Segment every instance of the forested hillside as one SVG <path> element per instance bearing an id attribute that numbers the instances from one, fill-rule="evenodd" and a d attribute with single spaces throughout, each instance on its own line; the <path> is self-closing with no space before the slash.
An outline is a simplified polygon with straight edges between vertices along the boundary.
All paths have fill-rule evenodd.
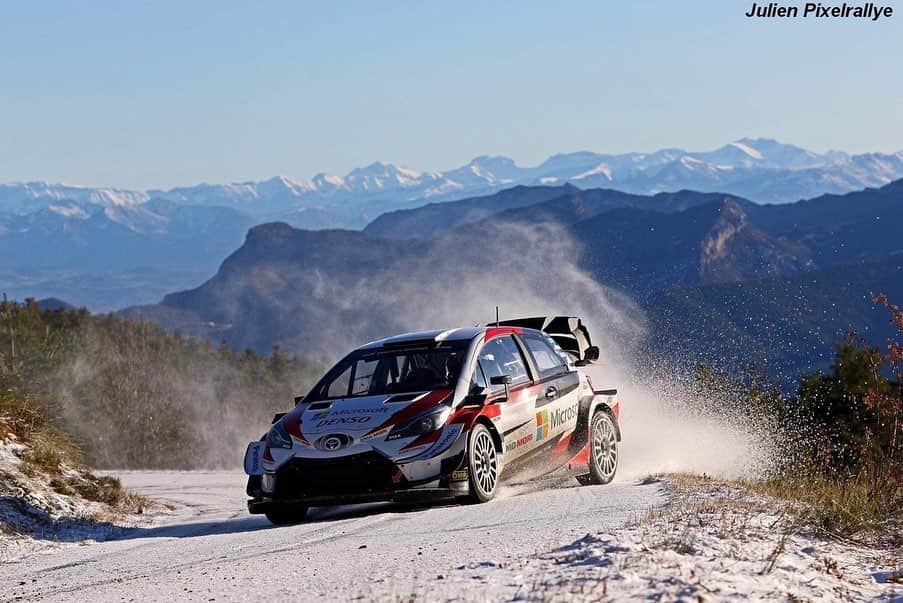
<path id="1" fill-rule="evenodd" d="M 15 399 L 34 406 L 52 429 L 69 439 L 91 466 L 125 468 L 158 467 L 232 467 L 239 463 L 244 442 L 259 437 L 258 431 L 276 411 L 290 408 L 293 394 L 304 390 L 321 369 L 321 361 L 283 354 L 277 347 L 268 357 L 249 351 L 240 353 L 199 340 L 186 338 L 146 321 L 129 321 L 110 315 L 95 316 L 84 310 L 42 310 L 33 299 L 21 304 L 3 300 L 0 310 L 0 391 L 6 392 L 11 414 Z"/>

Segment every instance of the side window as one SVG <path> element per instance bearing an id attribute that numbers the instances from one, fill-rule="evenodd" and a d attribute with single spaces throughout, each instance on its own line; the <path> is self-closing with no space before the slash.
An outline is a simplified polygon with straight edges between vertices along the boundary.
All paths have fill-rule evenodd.
<path id="1" fill-rule="evenodd" d="M 490 381 L 493 376 L 504 375 L 511 376 L 512 384 L 519 384 L 529 380 L 527 369 L 520 351 L 513 339 L 508 336 L 493 339 L 486 343 L 480 353 L 479 362 L 485 374 L 486 379 Z M 490 386 L 493 392 L 503 388 L 503 386 Z"/>
<path id="2" fill-rule="evenodd" d="M 329 398 L 343 397 L 348 396 L 352 365 L 349 364 L 347 368 L 330 383 L 327 390 L 326 395 Z"/>
<path id="3" fill-rule="evenodd" d="M 568 369 L 565 359 L 546 338 L 528 334 L 523 336 L 523 340 L 533 359 L 541 378 L 551 377 L 564 372 Z"/>
<path id="4" fill-rule="evenodd" d="M 352 395 L 360 395 L 368 393 L 371 387 L 371 383 L 377 366 L 378 360 L 367 361 L 365 360 L 359 360 L 356 364 L 355 369 L 354 380 L 352 388 Z"/>

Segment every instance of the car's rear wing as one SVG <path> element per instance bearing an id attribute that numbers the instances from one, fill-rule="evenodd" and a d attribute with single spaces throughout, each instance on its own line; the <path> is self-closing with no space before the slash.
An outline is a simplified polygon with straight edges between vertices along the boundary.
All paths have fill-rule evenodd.
<path id="1" fill-rule="evenodd" d="M 509 326 L 535 329 L 545 333 L 554 339 L 562 349 L 572 357 L 576 365 L 582 366 L 598 360 L 599 356 L 599 349 L 592 344 L 588 330 L 579 317 L 559 316 L 542 316 L 498 321 L 498 326 Z M 493 322 L 486 326 L 491 326 L 497 324 Z"/>

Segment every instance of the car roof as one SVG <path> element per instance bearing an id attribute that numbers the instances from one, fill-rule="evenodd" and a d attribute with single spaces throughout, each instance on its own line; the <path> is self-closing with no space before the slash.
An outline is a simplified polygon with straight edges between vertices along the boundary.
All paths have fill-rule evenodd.
<path id="1" fill-rule="evenodd" d="M 418 342 L 431 342 L 452 341 L 471 340 L 484 333 L 487 329 L 483 327 L 464 327 L 453 329 L 421 331 L 406 333 L 393 336 L 377 340 L 360 347 L 359 349 L 370 349 L 383 347 L 402 346 L 406 344 L 414 344 Z"/>

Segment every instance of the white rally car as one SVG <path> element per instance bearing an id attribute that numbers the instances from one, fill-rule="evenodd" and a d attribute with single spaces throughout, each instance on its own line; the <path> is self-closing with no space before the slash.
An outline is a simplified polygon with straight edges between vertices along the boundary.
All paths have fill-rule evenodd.
<path id="1" fill-rule="evenodd" d="M 487 326 L 404 334 L 368 343 L 340 360 L 288 413 L 277 415 L 266 436 L 248 446 L 245 458 L 249 512 L 265 514 L 274 524 L 302 522 L 309 507 L 382 500 L 459 498 L 481 503 L 494 497 L 503 478 L 531 479 L 553 471 L 569 471 L 583 483 L 608 484 L 614 477 L 618 463 L 619 409 L 616 390 L 595 390 L 582 368 L 599 357 L 581 320 L 574 317 L 539 317 L 506 321 Z"/>

